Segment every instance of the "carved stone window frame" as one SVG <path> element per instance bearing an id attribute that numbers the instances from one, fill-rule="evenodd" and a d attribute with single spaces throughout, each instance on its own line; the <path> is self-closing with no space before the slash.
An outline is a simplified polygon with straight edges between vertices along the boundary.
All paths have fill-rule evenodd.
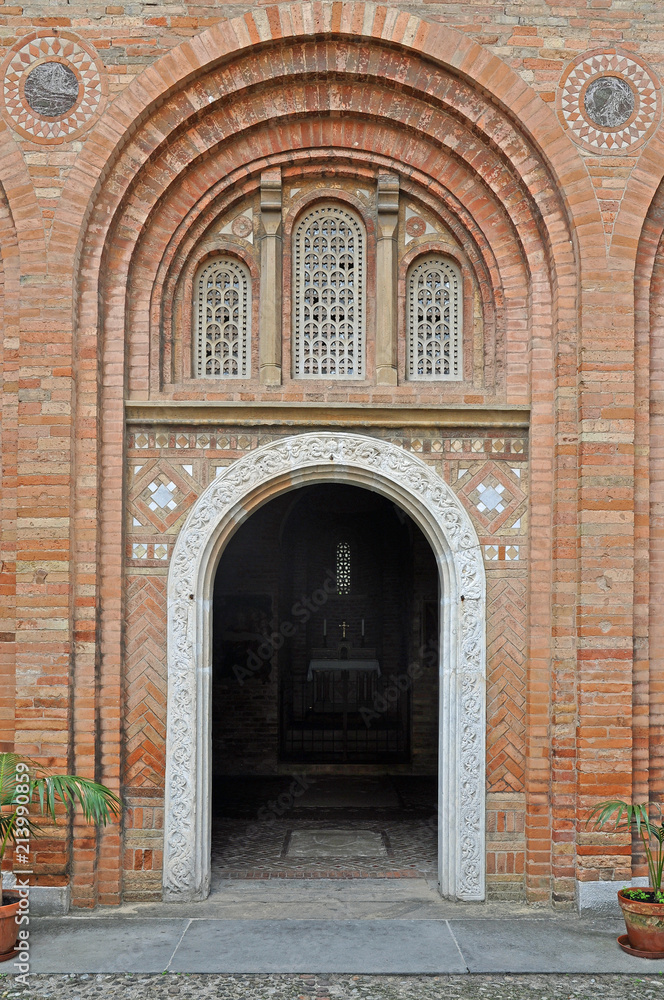
<path id="1" fill-rule="evenodd" d="M 209 256 L 196 270 L 193 286 L 193 369 L 192 374 L 197 379 L 233 381 L 250 379 L 252 374 L 252 335 L 253 283 L 251 270 L 245 262 L 236 255 L 223 250 Z M 205 273 L 216 267 L 221 271 L 224 267 L 238 272 L 246 283 L 243 307 L 240 313 L 240 370 L 236 373 L 208 373 L 200 369 L 204 366 L 204 354 L 206 338 L 205 325 L 202 321 L 202 315 L 205 310 L 201 297 L 202 293 L 201 286 Z"/>
<path id="2" fill-rule="evenodd" d="M 418 255 L 409 266 L 406 275 L 405 317 L 406 349 L 406 377 L 408 381 L 428 382 L 437 381 L 449 382 L 462 381 L 464 377 L 464 332 L 463 328 L 464 308 L 464 283 L 462 269 L 454 259 L 447 255 L 439 252 L 431 252 Z M 412 370 L 417 366 L 415 357 L 419 335 L 414 309 L 415 291 L 413 285 L 415 273 L 429 262 L 442 271 L 448 271 L 453 277 L 455 286 L 450 297 L 450 341 L 454 359 L 451 363 L 449 373 L 420 374 Z"/>
<path id="3" fill-rule="evenodd" d="M 372 384 L 375 373 L 375 320 L 376 276 L 375 272 L 376 238 L 375 214 L 373 204 L 364 200 L 343 187 L 336 187 L 331 184 L 319 187 L 306 177 L 296 194 L 285 196 L 283 220 L 283 310 L 283 377 L 299 386 L 317 379 L 294 377 L 293 297 L 293 239 L 296 226 L 300 219 L 318 203 L 327 202 L 338 203 L 357 215 L 363 225 L 366 236 L 367 264 L 365 278 L 365 374 L 361 379 L 330 379 L 325 381 L 330 388 L 346 382 L 356 384 Z"/>
<path id="4" fill-rule="evenodd" d="M 303 213 L 295 224 L 292 237 L 293 261 L 291 297 L 293 304 L 293 378 L 338 381 L 360 380 L 366 378 L 366 358 L 367 234 L 359 215 L 341 202 L 329 200 L 315 202 Z M 314 286 L 305 287 L 305 275 L 309 272 L 306 265 L 305 232 L 307 224 L 313 225 L 316 215 L 325 219 L 336 218 L 337 223 L 345 223 L 346 227 L 354 232 L 355 250 L 352 271 L 353 276 L 352 291 L 353 296 L 352 321 L 348 319 L 348 305 L 337 291 L 333 281 L 326 287 L 335 293 L 334 307 L 344 309 L 344 319 L 340 326 L 347 328 L 352 326 L 353 372 L 304 372 L 307 362 L 315 359 L 305 351 L 305 312 L 314 312 L 307 302 L 307 294 Z M 325 309 L 324 294 L 320 293 L 321 304 Z M 333 256 L 328 244 L 327 257 Z M 338 274 L 340 265 L 337 259 L 335 266 Z M 325 267 L 319 262 L 319 270 L 325 271 Z M 328 318 L 328 325 L 335 322 L 332 318 Z M 340 361 L 341 368 L 346 362 L 345 358 Z M 335 236 L 329 242 L 334 245 Z"/>
<path id="5" fill-rule="evenodd" d="M 161 361 L 152 368 L 151 378 L 154 391 L 170 392 L 177 387 L 185 386 L 200 391 L 203 382 L 208 390 L 213 392 L 223 387 L 224 380 L 213 377 L 198 378 L 196 374 L 195 358 L 196 352 L 196 277 L 211 259 L 226 256 L 236 259 L 247 267 L 251 276 L 251 375 L 244 380 L 233 379 L 234 386 L 242 381 L 249 385 L 258 385 L 259 362 L 258 345 L 259 310 L 261 286 L 260 273 L 254 247 L 241 245 L 234 237 L 225 237 L 222 242 L 218 235 L 213 233 L 193 242 L 185 258 L 178 261 L 168 287 L 169 295 L 161 295 L 153 301 L 151 323 L 151 353 Z M 228 213 L 215 213 L 213 220 L 228 218 Z M 163 335 L 155 336 L 160 329 Z"/>
<path id="6" fill-rule="evenodd" d="M 342 482 L 363 486 L 394 501 L 413 518 L 428 539 L 436 556 L 440 577 L 440 662 L 438 839 L 441 894 L 451 899 L 482 900 L 485 893 L 486 583 L 479 541 L 471 520 L 450 486 L 426 462 L 388 442 L 351 433 L 319 432 L 292 436 L 254 450 L 227 468 L 198 498 L 179 534 L 170 565 L 168 583 L 168 683 L 163 897 L 170 901 L 201 900 L 209 894 L 211 829 L 211 739 L 212 593 L 217 565 L 224 547 L 239 525 L 268 500 L 295 488 L 316 483 Z"/>
<path id="7" fill-rule="evenodd" d="M 446 383 L 449 392 L 464 393 L 465 389 L 464 383 L 482 388 L 494 383 L 492 373 L 495 367 L 496 335 L 492 298 L 487 292 L 486 276 L 478 272 L 477 261 L 446 240 L 440 239 L 421 240 L 401 254 L 399 262 L 398 293 L 398 322 L 399 326 L 398 361 L 399 378 L 402 384 L 432 386 L 441 381 Z M 438 256 L 453 263 L 461 275 L 462 307 L 461 374 L 459 378 L 439 380 L 430 378 L 413 380 L 408 379 L 408 275 L 422 257 Z"/>

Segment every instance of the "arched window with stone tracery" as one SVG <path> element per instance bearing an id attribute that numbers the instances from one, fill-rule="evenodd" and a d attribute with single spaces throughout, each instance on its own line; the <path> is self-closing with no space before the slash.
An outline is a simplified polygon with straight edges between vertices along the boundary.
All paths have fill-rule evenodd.
<path id="1" fill-rule="evenodd" d="M 438 255 L 428 255 L 417 260 L 408 273 L 407 282 L 407 376 L 409 380 L 458 380 L 463 377 L 462 354 L 462 280 L 459 268 L 451 261 Z"/>
<path id="2" fill-rule="evenodd" d="M 293 340 L 294 350 L 293 373 L 296 378 L 347 379 L 363 378 L 365 371 L 365 300 L 366 240 L 364 228 L 358 217 L 344 205 L 333 203 L 318 204 L 304 215 L 296 226 L 293 242 Z"/>
<path id="3" fill-rule="evenodd" d="M 195 372 L 198 377 L 239 378 L 249 377 L 251 364 L 251 278 L 248 268 L 234 257 L 224 256 L 209 260 L 199 271 L 195 285 Z"/>

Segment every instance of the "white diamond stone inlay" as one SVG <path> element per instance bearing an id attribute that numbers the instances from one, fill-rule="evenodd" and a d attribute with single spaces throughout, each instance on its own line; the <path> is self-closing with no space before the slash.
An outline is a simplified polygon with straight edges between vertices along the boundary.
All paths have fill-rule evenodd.
<path id="1" fill-rule="evenodd" d="M 174 499 L 174 494 L 177 488 L 173 481 L 166 484 L 153 481 L 148 485 L 148 489 L 152 492 L 152 496 L 148 502 L 149 508 L 154 511 L 158 508 L 173 510 L 178 506 Z"/>
<path id="2" fill-rule="evenodd" d="M 505 508 L 501 495 L 506 487 L 499 483 L 496 487 L 479 484 L 477 490 L 481 496 L 481 500 L 477 504 L 477 508 L 480 512 L 484 512 L 485 510 L 502 512 Z"/>

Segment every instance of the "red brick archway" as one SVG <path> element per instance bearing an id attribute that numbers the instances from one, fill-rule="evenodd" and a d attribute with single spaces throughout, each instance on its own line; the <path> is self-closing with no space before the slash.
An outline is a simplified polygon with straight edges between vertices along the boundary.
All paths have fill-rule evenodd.
<path id="1" fill-rule="evenodd" d="M 585 294 L 581 258 L 589 274 L 605 265 L 604 237 L 595 196 L 582 162 L 551 110 L 508 66 L 462 33 L 398 11 L 369 4 L 304 4 L 272 6 L 220 24 L 185 42 L 143 72 L 105 112 L 71 171 L 53 227 L 52 259 L 72 276 L 77 364 L 76 470 L 96 469 L 97 483 L 78 494 L 73 542 L 80 564 L 99 565 L 101 666 L 97 668 L 95 613 L 84 601 L 91 578 L 81 570 L 76 577 L 75 744 L 78 770 L 93 770 L 96 755 L 85 735 L 85 714 L 98 710 L 101 718 L 103 778 L 112 785 L 120 781 L 122 640 L 122 442 L 124 389 L 150 393 L 149 315 L 160 283 L 166 288 L 196 224 L 203 218 L 222 163 L 234 180 L 252 184 L 261 170 L 305 145 L 313 166 L 326 149 L 341 149 L 357 171 L 379 163 L 401 173 L 404 182 L 431 193 L 460 231 L 471 234 L 473 250 L 490 279 L 492 301 L 524 315 L 523 323 L 502 321 L 505 343 L 514 345 L 503 385 L 507 400 L 528 400 L 532 405 L 534 565 L 531 581 L 527 780 L 529 811 L 527 879 L 531 899 L 548 899 L 553 878 L 568 896 L 574 874 L 567 855 L 569 789 L 549 795 L 550 782 L 563 781 L 576 748 L 572 735 L 557 743 L 548 736 L 552 696 L 574 700 L 578 677 L 570 676 L 570 651 L 565 638 L 575 627 L 577 597 L 567 586 L 564 567 L 552 561 L 576 534 L 578 448 L 570 428 L 577 424 L 576 369 L 580 346 L 579 317 Z M 87 871 L 74 866 L 77 902 L 117 900 L 120 886 L 119 839 L 111 832 L 102 840 L 99 885 L 91 888 Z M 297 88 L 302 63 L 284 60 L 296 52 L 315 61 L 318 80 L 328 80 L 329 88 Z M 297 119 L 275 99 L 285 78 L 298 100 Z M 253 102 L 239 64 L 255 76 L 271 100 Z M 386 79 L 393 93 L 406 95 L 395 118 L 384 100 Z M 409 114 L 409 104 L 431 108 L 431 118 Z M 341 46 L 344 53 L 343 80 L 334 59 Z M 274 128 L 261 131 L 261 110 Z"/>

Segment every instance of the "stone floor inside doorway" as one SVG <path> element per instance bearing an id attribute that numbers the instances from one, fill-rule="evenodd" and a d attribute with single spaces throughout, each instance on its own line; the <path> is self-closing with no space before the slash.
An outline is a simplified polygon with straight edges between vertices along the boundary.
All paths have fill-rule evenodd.
<path id="1" fill-rule="evenodd" d="M 212 892 L 224 879 L 409 878 L 437 878 L 436 778 L 397 776 L 380 777 L 298 775 L 274 777 L 226 777 L 215 780 L 213 804 L 212 861 Z"/>

